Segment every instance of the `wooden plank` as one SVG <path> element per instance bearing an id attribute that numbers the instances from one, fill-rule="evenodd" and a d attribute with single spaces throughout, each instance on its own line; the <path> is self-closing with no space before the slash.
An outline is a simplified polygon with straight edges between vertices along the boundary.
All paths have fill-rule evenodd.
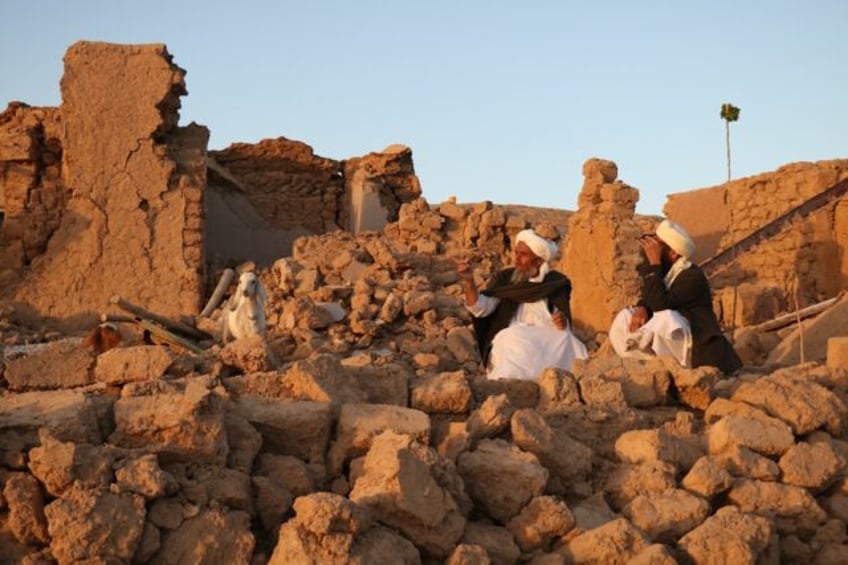
<path id="1" fill-rule="evenodd" d="M 153 335 L 167 342 L 184 348 L 194 353 L 201 354 L 205 351 L 194 343 L 177 335 L 146 319 L 140 318 L 136 322 L 140 327 L 148 331 Z"/>
<path id="2" fill-rule="evenodd" d="M 116 305 L 122 309 L 138 317 L 152 321 L 171 332 L 180 333 L 198 340 L 208 340 L 213 338 L 208 334 L 191 326 L 178 321 L 175 321 L 146 310 L 125 300 L 116 294 L 110 300 L 111 303 Z"/>
<path id="3" fill-rule="evenodd" d="M 827 309 L 835 303 L 839 299 L 841 295 L 838 296 L 781 316 L 772 320 L 756 325 L 755 329 L 759 331 L 773 331 L 794 323 L 798 320 L 807 318 L 818 314 Z"/>

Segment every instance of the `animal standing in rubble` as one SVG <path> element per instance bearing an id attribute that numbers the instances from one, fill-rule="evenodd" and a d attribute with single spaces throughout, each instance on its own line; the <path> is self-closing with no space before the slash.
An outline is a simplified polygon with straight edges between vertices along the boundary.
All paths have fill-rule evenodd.
<path id="1" fill-rule="evenodd" d="M 267 294 L 259 278 L 252 272 L 245 272 L 240 275 L 238 286 L 235 293 L 230 297 L 223 310 L 222 319 L 222 339 L 224 343 L 257 335 L 264 337 L 266 329 L 265 305 L 267 298 Z"/>

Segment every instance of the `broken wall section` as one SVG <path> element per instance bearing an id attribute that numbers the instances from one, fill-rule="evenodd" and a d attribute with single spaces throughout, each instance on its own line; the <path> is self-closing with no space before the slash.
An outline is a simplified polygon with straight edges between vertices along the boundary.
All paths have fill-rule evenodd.
<path id="1" fill-rule="evenodd" d="M 748 308 L 744 311 L 737 310 L 737 325 L 757 323 L 786 309 L 793 309 L 796 297 L 801 307 L 832 297 L 848 285 L 848 197 L 844 196 L 788 224 L 774 236 L 769 237 L 750 249 L 739 253 L 735 263 L 718 268 L 709 275 L 725 322 L 729 324 L 734 284 L 758 289 L 776 297 L 771 308 Z M 705 259 L 741 240 L 805 202 L 848 178 L 848 160 L 832 160 L 812 163 L 791 163 L 772 172 L 736 180 L 724 185 L 698 191 L 670 195 L 664 209 L 667 215 L 687 228 L 700 248 L 697 258 Z"/>
<path id="2" fill-rule="evenodd" d="M 15 282 L 20 274 L 20 270 L 45 250 L 49 239 L 59 226 L 65 208 L 71 194 L 62 181 L 61 117 L 57 108 L 37 108 L 13 101 L 4 112 L 0 113 L 0 210 L 4 215 L 0 227 L 0 279 L 5 287 Z"/>
<path id="3" fill-rule="evenodd" d="M 290 255 L 294 241 L 298 236 L 322 234 L 341 229 L 354 234 L 367 230 L 381 230 L 390 222 L 397 220 L 401 205 L 420 197 L 420 183 L 414 171 L 411 148 L 395 144 L 381 151 L 341 161 L 315 155 L 312 148 L 304 143 L 280 137 L 253 144 L 236 143 L 223 150 L 210 152 L 209 169 L 209 188 L 206 205 L 207 228 L 206 253 L 212 269 L 249 260 L 266 266 L 278 258 Z"/>
<path id="4" fill-rule="evenodd" d="M 570 216 L 564 253 L 558 268 L 569 276 L 572 283 L 571 308 L 576 330 L 587 336 L 608 330 L 616 313 L 622 308 L 637 303 L 641 286 L 636 267 L 642 259 L 638 238 L 645 228 L 635 219 L 635 208 L 639 195 L 638 190 L 616 179 L 618 172 L 615 162 L 598 159 L 588 159 L 583 166 L 584 183 L 578 201 L 578 211 Z"/>
<path id="5" fill-rule="evenodd" d="M 71 326 L 91 323 L 91 317 L 104 310 L 110 297 L 117 294 L 166 316 L 199 311 L 201 298 L 202 240 L 202 200 L 206 182 L 206 146 L 209 132 L 202 126 L 177 127 L 180 96 L 185 94 L 184 71 L 174 64 L 164 45 L 118 45 L 82 41 L 71 46 L 65 56 L 65 71 L 62 81 L 62 173 L 64 184 L 72 194 L 57 231 L 51 237 L 45 253 L 34 261 L 24 283 L 15 289 L 12 298 L 34 309 L 38 315 L 61 320 Z"/>

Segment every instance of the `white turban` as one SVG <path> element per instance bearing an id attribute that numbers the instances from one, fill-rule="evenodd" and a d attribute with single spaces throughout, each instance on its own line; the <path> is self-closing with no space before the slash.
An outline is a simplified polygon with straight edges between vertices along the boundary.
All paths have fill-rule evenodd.
<path id="1" fill-rule="evenodd" d="M 656 236 L 673 250 L 686 259 L 690 259 L 695 251 L 695 246 L 694 242 L 682 226 L 670 220 L 664 219 L 658 226 L 656 230 Z"/>
<path id="2" fill-rule="evenodd" d="M 538 235 L 531 229 L 525 229 L 518 233 L 515 239 L 515 245 L 522 242 L 526 244 L 535 255 L 541 258 L 547 263 L 556 257 L 558 250 L 556 244 Z"/>

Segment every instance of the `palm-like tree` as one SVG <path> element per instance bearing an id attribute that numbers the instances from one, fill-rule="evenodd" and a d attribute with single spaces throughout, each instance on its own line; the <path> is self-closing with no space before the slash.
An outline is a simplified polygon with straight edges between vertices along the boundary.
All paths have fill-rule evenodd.
<path id="1" fill-rule="evenodd" d="M 736 268 L 736 243 L 734 230 L 733 211 L 732 202 L 730 199 L 730 192 L 729 183 L 731 179 L 731 157 L 730 134 L 730 122 L 738 121 L 740 112 L 739 108 L 729 103 L 723 103 L 721 109 L 721 118 L 725 121 L 726 131 L 727 182 L 726 195 L 730 216 L 730 230 L 731 238 L 732 254 L 734 269 Z M 732 344 L 734 340 L 735 326 L 735 320 L 737 305 L 737 286 L 734 273 L 733 292 L 733 297 L 731 317 L 730 338 Z"/>

